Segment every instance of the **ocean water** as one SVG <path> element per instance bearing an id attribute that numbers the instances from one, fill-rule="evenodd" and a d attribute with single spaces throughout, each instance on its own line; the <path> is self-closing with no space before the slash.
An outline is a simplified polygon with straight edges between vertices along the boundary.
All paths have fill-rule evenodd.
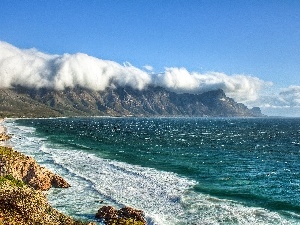
<path id="1" fill-rule="evenodd" d="M 101 118 L 70 118 L 5 120 L 8 131 L 14 135 L 10 143 L 15 149 L 36 158 L 38 162 L 64 177 L 72 186 L 68 189 L 53 189 L 48 192 L 48 199 L 55 208 L 78 219 L 93 220 L 96 212 L 102 205 L 112 205 L 118 207 L 126 205 L 141 209 L 145 212 L 149 224 L 167 225 L 204 224 L 300 224 L 300 118 L 113 118 L 103 117 Z"/>

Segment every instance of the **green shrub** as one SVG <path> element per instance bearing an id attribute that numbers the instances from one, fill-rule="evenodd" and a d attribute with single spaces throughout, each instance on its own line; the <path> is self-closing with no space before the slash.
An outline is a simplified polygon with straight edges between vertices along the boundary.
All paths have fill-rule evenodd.
<path id="1" fill-rule="evenodd" d="M 20 187 L 22 187 L 26 185 L 21 181 L 16 179 L 11 175 L 6 175 L 4 176 L 0 176 L 0 184 L 5 183 L 3 182 L 8 182 L 11 184 L 9 185 Z"/>
<path id="2" fill-rule="evenodd" d="M 126 218 L 120 218 L 116 219 L 112 219 L 105 223 L 108 225 L 143 225 L 145 224 L 141 221 L 137 221 L 132 218 L 124 219 Z"/>

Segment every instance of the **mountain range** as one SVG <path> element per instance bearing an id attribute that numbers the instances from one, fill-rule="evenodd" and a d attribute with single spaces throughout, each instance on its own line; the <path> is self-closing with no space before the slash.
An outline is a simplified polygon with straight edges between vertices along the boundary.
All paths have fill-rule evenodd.
<path id="1" fill-rule="evenodd" d="M 200 94 L 178 93 L 173 92 L 160 87 L 151 86 L 143 90 L 137 90 L 130 87 L 126 87 L 108 88 L 104 91 L 94 91 L 80 87 L 74 88 L 67 88 L 63 90 L 58 90 L 43 88 L 35 89 L 18 86 L 13 88 L 5 89 L 0 89 L 0 117 L 48 117 L 71 116 L 135 116 L 144 117 L 157 116 L 220 117 L 254 117 L 263 116 L 258 106 L 250 109 L 243 104 L 235 102 L 232 98 L 227 97 L 222 89 L 207 92 Z"/>

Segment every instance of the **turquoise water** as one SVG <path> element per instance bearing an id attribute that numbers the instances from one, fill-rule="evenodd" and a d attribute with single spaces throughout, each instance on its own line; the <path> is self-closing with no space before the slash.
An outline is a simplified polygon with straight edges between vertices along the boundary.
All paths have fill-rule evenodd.
<path id="1" fill-rule="evenodd" d="M 7 121 L 8 129 L 16 135 L 11 142 L 18 149 L 33 156 L 41 163 L 73 181 L 70 191 L 52 190 L 49 194 L 49 200 L 60 210 L 79 218 L 92 219 L 94 213 L 101 205 L 110 204 L 117 206 L 129 205 L 145 210 L 149 224 L 300 224 L 300 118 L 253 118 L 247 119 L 225 118 L 62 118 L 58 119 L 43 119 Z"/>

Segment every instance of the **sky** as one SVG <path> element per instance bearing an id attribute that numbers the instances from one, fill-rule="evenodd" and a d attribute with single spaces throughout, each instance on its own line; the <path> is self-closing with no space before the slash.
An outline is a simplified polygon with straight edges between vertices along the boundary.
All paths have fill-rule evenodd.
<path id="1" fill-rule="evenodd" d="M 228 96 L 251 107 L 259 106 L 265 114 L 273 116 L 300 116 L 300 0 L 272 0 L 268 1 L 250 0 L 149 0 L 85 0 L 53 0 L 49 1 L 41 0 L 22 1 L 14 0 L 0 0 L 0 87 L 8 87 L 18 84 L 30 86 L 48 86 L 59 89 L 77 85 L 86 86 L 95 90 L 101 90 L 110 85 L 130 85 L 140 90 L 151 84 L 162 86 L 176 92 L 200 93 L 209 90 L 222 88 Z"/>

